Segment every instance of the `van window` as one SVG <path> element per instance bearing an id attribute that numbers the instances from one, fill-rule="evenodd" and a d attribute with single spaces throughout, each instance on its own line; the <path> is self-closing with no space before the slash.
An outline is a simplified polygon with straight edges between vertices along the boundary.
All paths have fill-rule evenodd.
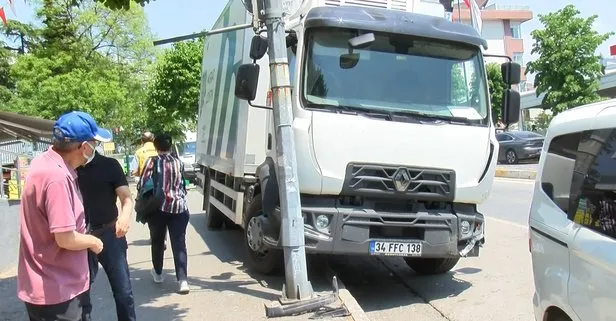
<path id="1" fill-rule="evenodd" d="M 608 128 L 574 133 L 556 137 L 550 142 L 542 174 L 542 189 L 567 215 L 570 220 L 609 237 L 616 238 L 616 128 Z"/>

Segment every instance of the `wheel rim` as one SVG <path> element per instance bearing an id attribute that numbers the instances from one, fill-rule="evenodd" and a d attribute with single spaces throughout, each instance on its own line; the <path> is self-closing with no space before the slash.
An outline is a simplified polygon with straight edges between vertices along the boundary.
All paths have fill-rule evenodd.
<path id="1" fill-rule="evenodd" d="M 261 221 L 258 215 L 250 219 L 247 226 L 246 231 L 246 236 L 247 242 L 249 247 L 252 251 L 260 256 L 263 256 L 268 253 L 264 246 L 263 241 L 263 229 Z"/>
<path id="2" fill-rule="evenodd" d="M 509 163 L 514 163 L 516 158 L 515 153 L 512 151 L 508 151 L 506 155 L 507 161 Z"/>

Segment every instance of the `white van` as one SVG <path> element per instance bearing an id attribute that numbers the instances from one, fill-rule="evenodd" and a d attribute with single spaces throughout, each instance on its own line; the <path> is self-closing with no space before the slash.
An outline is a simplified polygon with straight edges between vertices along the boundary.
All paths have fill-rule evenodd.
<path id="1" fill-rule="evenodd" d="M 616 98 L 608 101 L 582 106 L 559 114 L 552 121 L 548 129 L 541 155 L 529 219 L 529 242 L 536 290 L 533 299 L 536 321 L 616 321 Z"/>

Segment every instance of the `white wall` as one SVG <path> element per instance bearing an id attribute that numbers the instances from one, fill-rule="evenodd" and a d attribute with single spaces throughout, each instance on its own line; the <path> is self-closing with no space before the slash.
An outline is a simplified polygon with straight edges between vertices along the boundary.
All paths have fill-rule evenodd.
<path id="1" fill-rule="evenodd" d="M 505 35 L 504 30 L 504 25 L 502 21 L 484 21 L 482 28 L 482 36 L 487 40 L 488 44 L 488 48 L 485 52 L 489 54 L 501 55 L 505 55 L 505 50 L 504 39 Z"/>

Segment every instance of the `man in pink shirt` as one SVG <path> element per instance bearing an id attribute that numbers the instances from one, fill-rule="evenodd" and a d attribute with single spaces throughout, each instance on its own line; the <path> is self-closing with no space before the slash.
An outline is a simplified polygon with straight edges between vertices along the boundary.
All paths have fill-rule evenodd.
<path id="1" fill-rule="evenodd" d="M 97 254 L 102 251 L 103 243 L 96 237 L 86 234 L 86 228 L 83 204 L 77 182 L 76 168 L 86 164 L 94 158 L 96 146 L 102 141 L 111 141 L 111 133 L 107 130 L 100 128 L 89 114 L 82 112 L 71 112 L 61 116 L 55 123 L 53 144 L 47 151 L 34 158 L 30 166 L 23 191 L 21 202 L 20 240 L 17 296 L 24 302 L 31 320 L 57 320 L 78 321 L 82 319 L 81 297 L 89 288 L 89 272 L 87 256 L 88 249 Z"/>

